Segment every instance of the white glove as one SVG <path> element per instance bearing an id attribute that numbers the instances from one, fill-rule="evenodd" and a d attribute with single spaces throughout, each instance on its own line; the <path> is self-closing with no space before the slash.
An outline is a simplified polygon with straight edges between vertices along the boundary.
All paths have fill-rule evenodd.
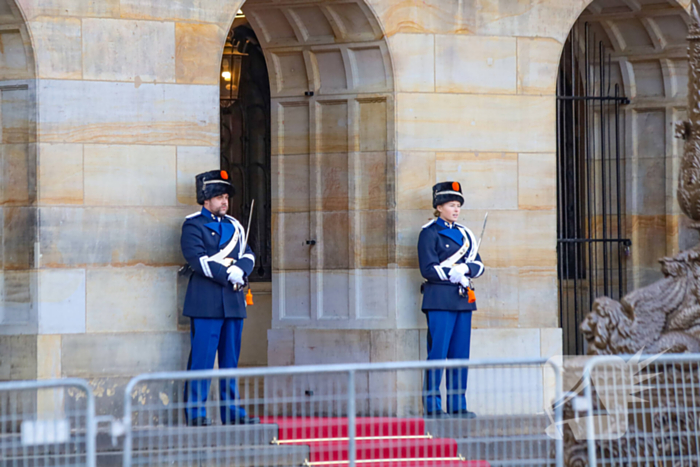
<path id="1" fill-rule="evenodd" d="M 471 285 L 470 282 L 470 278 L 464 275 L 460 281 L 460 285 L 465 288 L 467 288 Z"/>
<path id="2" fill-rule="evenodd" d="M 243 270 L 238 267 L 234 265 L 227 269 L 228 277 L 228 281 L 235 285 L 236 284 L 244 285 L 244 279 L 243 281 L 244 274 Z"/>
<path id="3" fill-rule="evenodd" d="M 454 284 L 458 284 L 469 270 L 468 265 L 464 264 L 459 264 L 452 267 L 449 274 L 450 282 Z"/>

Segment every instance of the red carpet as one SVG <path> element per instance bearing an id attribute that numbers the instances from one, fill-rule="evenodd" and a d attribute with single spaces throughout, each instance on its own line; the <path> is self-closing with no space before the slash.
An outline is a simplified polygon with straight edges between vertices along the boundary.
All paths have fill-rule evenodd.
<path id="1" fill-rule="evenodd" d="M 463 460 L 459 455 L 456 441 L 451 439 L 438 439 L 427 437 L 423 419 L 405 419 L 382 417 L 358 418 L 356 420 L 356 458 L 362 466 L 379 467 L 490 467 L 487 461 Z M 348 418 L 261 417 L 261 423 L 279 425 L 278 443 L 283 444 L 304 444 L 310 447 L 309 465 L 323 467 L 340 467 L 348 464 L 349 457 L 348 430 Z"/>

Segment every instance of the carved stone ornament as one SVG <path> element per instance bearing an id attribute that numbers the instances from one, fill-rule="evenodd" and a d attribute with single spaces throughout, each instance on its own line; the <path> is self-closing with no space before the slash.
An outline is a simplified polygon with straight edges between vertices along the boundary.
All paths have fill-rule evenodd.
<path id="1" fill-rule="evenodd" d="M 660 261 L 664 278 L 646 287 L 633 291 L 619 301 L 604 297 L 595 300 L 591 311 L 579 327 L 587 341 L 589 355 L 643 354 L 700 352 L 700 244 L 691 249 Z M 691 227 L 700 231 L 700 0 L 692 0 L 691 15 L 693 22 L 689 29 L 689 64 L 688 121 L 676 125 L 676 136 L 684 139 L 684 153 L 681 163 L 677 199 L 684 214 L 692 221 Z M 604 442 L 596 441 L 598 455 L 604 458 L 622 459 L 631 457 L 684 456 L 694 454 L 695 448 L 689 444 L 673 442 L 677 438 L 672 433 L 700 426 L 696 406 L 676 410 L 674 398 L 661 397 L 648 403 L 657 408 L 669 407 L 668 416 L 663 420 L 657 416 L 665 411 L 652 411 L 651 424 L 642 432 L 638 426 L 630 426 L 627 435 L 619 440 Z M 565 464 L 569 466 L 587 466 L 586 441 L 576 440 L 571 430 L 564 428 Z M 697 381 L 686 381 L 693 372 L 682 371 L 678 364 L 672 364 L 670 370 L 665 373 L 664 387 L 694 387 L 693 397 L 698 390 Z M 564 407 L 564 419 L 576 416 L 568 402 Z M 594 393 L 594 412 L 600 403 Z M 689 461 L 672 465 L 697 465 Z"/>

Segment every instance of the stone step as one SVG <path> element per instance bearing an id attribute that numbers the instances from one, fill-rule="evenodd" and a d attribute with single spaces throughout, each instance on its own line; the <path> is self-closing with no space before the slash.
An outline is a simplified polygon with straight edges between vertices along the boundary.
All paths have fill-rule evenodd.
<path id="1" fill-rule="evenodd" d="M 163 451 L 136 452 L 132 457 L 132 465 L 165 466 L 179 465 L 224 466 L 252 467 L 299 466 L 304 464 L 304 460 L 309 458 L 309 446 L 248 446 L 246 447 L 230 447 L 183 449 L 170 449 Z"/>
<path id="2" fill-rule="evenodd" d="M 546 429 L 550 422 L 546 416 L 524 416 L 510 417 L 478 417 L 474 419 L 438 419 L 426 420 L 426 431 L 435 437 L 457 439 L 459 453 L 467 459 L 488 460 L 492 466 L 525 465 L 549 465 L 553 462 L 554 440 L 546 435 Z"/>
<path id="3" fill-rule="evenodd" d="M 550 459 L 546 461 L 539 460 L 494 460 L 488 461 L 490 467 L 530 467 L 528 466 L 537 467 L 555 467 L 556 463 L 554 459 Z"/>
<path id="4" fill-rule="evenodd" d="M 458 453 L 468 459 L 482 459 L 492 461 L 500 461 L 513 460 L 524 461 L 536 459 L 541 460 L 550 459 L 554 454 L 555 443 L 553 439 L 544 439 L 540 437 L 522 437 L 514 438 L 491 439 L 485 438 L 461 439 L 457 439 Z"/>
<path id="5" fill-rule="evenodd" d="M 277 425 L 261 424 L 262 425 L 193 427 L 181 426 L 134 428 L 132 446 L 134 464 L 163 465 L 178 465 L 178 458 L 184 464 L 212 465 L 255 466 L 301 466 L 309 454 L 308 446 L 277 446 L 270 443 L 278 434 Z M 3 447 L 0 465 L 10 465 L 18 467 L 40 467 L 52 465 L 85 465 L 84 458 L 70 452 L 85 452 L 85 440 L 76 438 L 69 444 L 42 446 L 23 448 L 18 435 L 0 436 L 0 443 Z M 109 433 L 99 432 L 97 438 L 97 466 L 122 466 L 124 437 L 119 437 L 115 445 Z"/>
<path id="6" fill-rule="evenodd" d="M 177 447 L 253 446 L 258 445 L 270 445 L 278 432 L 276 425 L 265 425 L 231 426 L 190 427 L 184 426 L 134 428 L 132 446 L 134 450 L 149 449 L 165 449 Z M 21 443 L 21 436 L 17 434 L 6 434 L 0 435 L 0 454 L 16 456 L 22 454 L 35 456 L 56 455 L 62 455 L 85 451 L 85 445 L 84 432 L 78 432 L 73 434 L 68 442 L 64 443 L 24 447 Z M 96 439 L 96 452 L 123 450 L 124 437 L 119 437 L 114 445 L 111 435 L 105 432 L 98 432 Z"/>
<path id="7" fill-rule="evenodd" d="M 41 445 L 31 445 L 23 446 L 20 434 L 0 434 L 0 465 L 5 465 L 5 459 L 24 457 L 32 457 L 36 458 L 45 457 L 51 457 L 60 458 L 65 462 L 70 463 L 72 457 L 84 456 L 86 448 L 84 436 L 79 434 L 78 436 L 73 435 L 65 442 L 61 443 Z"/>
<path id="8" fill-rule="evenodd" d="M 546 429 L 550 422 L 547 416 L 532 416 L 500 417 L 495 416 L 491 417 L 478 417 L 474 419 L 460 419 L 456 418 L 446 419 L 425 419 L 425 431 L 436 437 L 452 438 L 487 437 L 502 437 L 528 435 L 546 435 Z"/>
<path id="9" fill-rule="evenodd" d="M 36 457 L 14 458 L 0 458 L 0 465 L 11 467 L 54 467 L 58 466 L 63 467 L 86 467 L 86 462 L 85 458 L 79 459 L 69 457 L 53 456 L 48 457 L 42 456 Z M 100 463 L 96 464 L 101 467 Z"/>
<path id="10" fill-rule="evenodd" d="M 153 465 L 178 464 L 178 460 L 201 465 L 238 465 L 245 467 L 256 465 L 283 466 L 302 465 L 305 459 L 309 459 L 309 448 L 305 445 L 272 445 L 271 441 L 278 436 L 278 426 L 271 423 L 251 426 L 232 426 L 190 427 L 182 426 L 135 428 L 133 432 L 133 457 L 136 463 Z M 435 438 L 456 439 L 459 453 L 468 459 L 487 460 L 495 467 L 511 465 L 548 465 L 555 442 L 544 434 L 548 421 L 546 417 L 481 417 L 471 420 L 462 419 L 426 420 L 425 429 Z M 112 445 L 112 439 L 107 433 L 99 433 L 97 443 L 99 465 L 118 466 L 122 463 L 123 438 L 119 438 L 116 445 Z M 5 458 L 1 460 L 18 466 L 41 465 L 35 462 L 19 462 L 22 455 L 34 455 L 38 457 L 49 454 L 49 458 L 61 457 L 61 464 L 71 465 L 72 461 L 62 448 L 38 447 L 14 452 L 13 459 Z M 84 450 L 84 443 L 78 442 L 71 449 Z"/>
<path id="11" fill-rule="evenodd" d="M 178 426 L 134 428 L 132 442 L 132 465 L 176 466 L 183 465 L 252 467 L 257 466 L 277 467 L 284 466 L 301 466 L 310 454 L 307 446 L 278 446 L 270 444 L 278 432 L 277 426 L 269 424 L 234 426 L 215 425 L 207 427 L 196 427 Z M 106 433 L 99 433 L 98 438 L 98 466 L 117 467 L 122 465 L 123 447 L 123 436 L 116 445 L 112 445 L 112 438 Z"/>
<path id="12" fill-rule="evenodd" d="M 164 449 L 183 447 L 247 446 L 270 445 L 273 439 L 277 437 L 278 430 L 276 425 L 268 424 L 254 425 L 230 426 L 217 425 L 206 427 L 194 427 L 180 426 L 133 428 L 132 450 Z M 123 437 L 119 438 L 116 446 L 112 445 L 112 438 L 106 433 L 99 433 L 97 439 L 97 451 L 123 450 Z"/>
<path id="13" fill-rule="evenodd" d="M 270 445 L 267 446 L 225 447 L 181 449 L 180 448 L 161 450 L 135 451 L 132 456 L 132 466 L 172 467 L 180 465 L 185 466 L 197 465 L 201 466 L 242 467 L 263 467 L 302 466 L 309 457 L 309 446 L 278 446 Z M 105 467 L 120 466 L 122 458 L 112 459 L 105 453 L 98 456 L 102 462 L 98 461 L 98 466 Z M 113 459 L 117 464 L 110 464 Z"/>

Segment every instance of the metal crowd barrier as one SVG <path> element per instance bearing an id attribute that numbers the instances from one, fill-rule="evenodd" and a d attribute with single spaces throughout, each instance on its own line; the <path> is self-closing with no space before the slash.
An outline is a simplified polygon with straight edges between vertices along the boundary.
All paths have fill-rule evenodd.
<path id="1" fill-rule="evenodd" d="M 361 465 L 365 467 L 440 466 L 480 467 L 518 465 L 562 467 L 563 449 L 561 437 L 548 437 L 546 429 L 561 425 L 562 409 L 548 410 L 561 394 L 561 377 L 559 367 L 544 360 L 484 361 L 453 361 L 314 366 L 161 373 L 142 375 L 132 380 L 125 390 L 124 410 L 125 432 L 123 465 L 176 466 L 289 466 L 332 467 Z M 440 392 L 442 402 L 464 393 L 460 377 L 468 371 L 467 397 L 468 409 L 478 414 L 478 418 L 424 416 L 424 379 L 447 372 L 458 382 L 448 391 L 443 377 Z M 244 408 L 249 416 L 260 418 L 260 425 L 232 425 L 237 408 Z M 213 422 L 211 426 L 187 426 L 186 411 L 191 417 L 205 413 Z M 193 394 L 209 394 L 205 403 L 193 400 Z"/>
<path id="2" fill-rule="evenodd" d="M 679 354 L 673 355 L 611 356 L 593 358 L 585 366 L 583 376 L 585 396 L 585 436 L 590 466 L 668 466 L 679 467 L 700 465 L 700 355 Z"/>
<path id="3" fill-rule="evenodd" d="M 95 467 L 96 426 L 93 394 L 86 381 L 75 379 L 31 381 L 0 383 L 0 465 L 12 467 L 77 466 Z"/>

